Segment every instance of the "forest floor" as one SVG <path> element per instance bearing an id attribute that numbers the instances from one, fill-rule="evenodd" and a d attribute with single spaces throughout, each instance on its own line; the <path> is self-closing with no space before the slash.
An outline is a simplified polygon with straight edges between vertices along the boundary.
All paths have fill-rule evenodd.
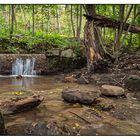
<path id="1" fill-rule="evenodd" d="M 43 77 L 34 81 L 34 86 L 30 89 L 22 90 L 22 95 L 11 94 L 11 91 L 9 85 L 5 88 L 10 90 L 1 93 L 0 96 L 1 100 L 18 100 L 34 95 L 39 95 L 45 98 L 38 108 L 34 109 L 30 111 L 8 116 L 4 116 L 8 135 L 140 135 L 140 98 L 140 94 L 139 90 L 137 91 L 129 89 L 125 86 L 125 80 L 131 75 L 140 76 L 140 63 L 139 65 L 140 59 L 139 55 L 129 55 L 121 58 L 119 64 L 110 69 L 108 73 L 99 73 L 93 74 L 88 77 L 85 73 L 85 69 L 77 70 L 73 72 L 66 74 L 62 74 L 54 76 Z M 64 97 L 62 95 L 65 90 L 66 89 L 74 91 L 77 95 L 77 90 L 84 93 L 88 91 L 92 91 L 94 93 L 100 92 L 102 85 L 109 85 L 118 86 L 124 89 L 124 96 L 104 96 L 100 94 L 98 97 L 99 103 L 88 104 L 84 104 L 79 102 L 66 102 Z M 85 77 L 81 79 L 81 76 Z M 80 81 L 76 79 L 80 78 Z M 86 98 L 86 102 L 89 100 Z"/>

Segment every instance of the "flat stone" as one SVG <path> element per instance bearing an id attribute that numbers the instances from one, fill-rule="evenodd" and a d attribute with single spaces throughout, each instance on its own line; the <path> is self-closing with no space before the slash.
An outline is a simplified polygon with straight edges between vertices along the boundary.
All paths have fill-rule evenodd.
<path id="1" fill-rule="evenodd" d="M 67 58 L 71 57 L 74 57 L 75 55 L 72 49 L 65 49 L 67 50 L 62 50 L 61 55 L 61 57 L 69 57 Z"/>
<path id="2" fill-rule="evenodd" d="M 122 87 L 109 85 L 102 85 L 101 88 L 101 94 L 107 96 L 120 96 L 124 95 L 124 89 Z"/>

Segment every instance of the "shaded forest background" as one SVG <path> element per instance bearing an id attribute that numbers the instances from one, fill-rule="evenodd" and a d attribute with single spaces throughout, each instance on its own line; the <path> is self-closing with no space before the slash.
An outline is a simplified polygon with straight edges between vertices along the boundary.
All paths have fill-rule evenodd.
<path id="1" fill-rule="evenodd" d="M 87 14 L 87 9 L 86 5 L 0 5 L 0 41 L 1 39 L 0 48 L 0 53 L 36 53 L 45 52 L 49 48 L 55 47 L 56 48 L 67 48 L 71 47 L 76 49 L 78 55 L 83 45 L 85 24 L 86 24 L 86 18 L 82 15 Z M 134 50 L 140 48 L 140 33 L 135 33 L 129 32 L 122 30 L 120 37 L 121 46 L 116 49 L 116 45 L 117 39 L 118 29 L 103 27 L 99 27 L 100 35 L 102 38 L 102 45 L 108 49 L 111 54 L 114 54 L 116 50 L 121 52 L 125 51 Z M 140 9 L 140 5 L 94 5 L 96 14 L 103 16 L 123 22 L 132 23 L 138 26 L 140 25 L 140 16 L 135 17 L 137 13 L 138 13 Z"/>

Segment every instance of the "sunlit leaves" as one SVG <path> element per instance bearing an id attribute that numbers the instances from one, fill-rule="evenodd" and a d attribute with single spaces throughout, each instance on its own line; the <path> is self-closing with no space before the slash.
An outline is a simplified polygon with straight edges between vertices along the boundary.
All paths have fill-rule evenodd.
<path id="1" fill-rule="evenodd" d="M 20 95 L 25 94 L 23 92 L 19 91 L 15 92 L 11 92 L 11 94 L 18 95 Z"/>

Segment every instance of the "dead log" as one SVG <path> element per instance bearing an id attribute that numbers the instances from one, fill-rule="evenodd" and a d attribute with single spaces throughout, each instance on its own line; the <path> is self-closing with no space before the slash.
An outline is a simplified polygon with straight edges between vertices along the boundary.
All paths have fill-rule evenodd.
<path id="1" fill-rule="evenodd" d="M 6 115 L 7 115 L 19 113 L 25 111 L 30 110 L 38 106 L 42 102 L 44 98 L 40 96 L 31 96 L 33 97 L 29 97 L 25 99 L 21 100 L 20 100 L 16 102 L 11 101 L 10 103 L 10 101 L 1 103 L 0 108 L 5 116 Z"/>
<path id="2" fill-rule="evenodd" d="M 88 20 L 90 21 L 91 19 L 91 21 L 94 20 L 94 25 L 101 27 L 116 28 L 118 29 L 122 23 L 122 22 L 116 20 L 111 18 L 99 15 L 93 15 L 95 16 L 89 15 L 84 14 L 84 15 L 87 19 Z M 136 33 L 140 33 L 140 26 L 132 25 L 131 24 L 131 28 L 130 26 L 129 32 Z M 130 25 L 129 23 L 123 23 L 124 27 L 123 25 L 123 30 L 126 31 L 127 31 Z"/>

